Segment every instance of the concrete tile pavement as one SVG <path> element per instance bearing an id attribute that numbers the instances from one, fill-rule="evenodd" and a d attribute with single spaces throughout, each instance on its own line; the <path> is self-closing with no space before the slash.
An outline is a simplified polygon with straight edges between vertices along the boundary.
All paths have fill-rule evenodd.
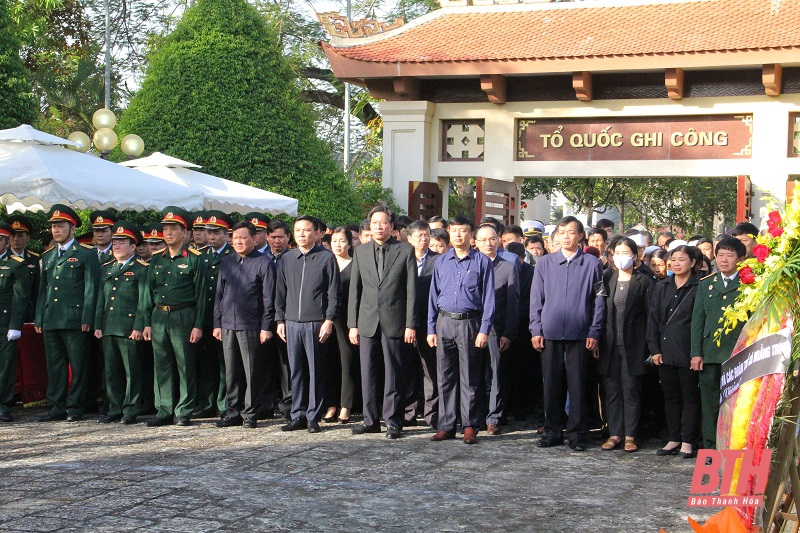
<path id="1" fill-rule="evenodd" d="M 689 531 L 686 515 L 702 521 L 715 511 L 686 508 L 694 460 L 655 456 L 659 441 L 645 442 L 638 453 L 601 452 L 599 441 L 591 443 L 587 453 L 572 453 L 567 447 L 539 450 L 535 433 L 526 423 L 513 422 L 505 433 L 492 437 L 480 434 L 478 446 L 465 446 L 460 440 L 429 442 L 430 428 L 408 428 L 400 441 L 389 441 L 382 435 L 350 436 L 350 426 L 323 424 L 322 434 L 280 432 L 278 421 L 262 422 L 258 429 L 216 428 L 211 420 L 199 420 L 190 428 L 102 425 L 90 420 L 75 424 L 34 422 L 42 410 L 24 410 L 13 424 L 0 424 L 0 530 L 9 531 L 298 531 L 538 531 L 601 532 Z"/>

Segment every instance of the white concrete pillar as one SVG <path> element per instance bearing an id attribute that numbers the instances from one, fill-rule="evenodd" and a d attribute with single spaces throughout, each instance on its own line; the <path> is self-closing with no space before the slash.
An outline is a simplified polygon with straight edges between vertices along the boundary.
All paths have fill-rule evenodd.
<path id="1" fill-rule="evenodd" d="M 429 169 L 431 146 L 431 122 L 435 109 L 435 104 L 427 101 L 380 102 L 379 107 L 384 124 L 383 135 L 383 158 L 382 179 L 383 187 L 392 189 L 396 203 L 404 209 L 408 210 L 408 182 L 413 181 L 433 181 Z"/>

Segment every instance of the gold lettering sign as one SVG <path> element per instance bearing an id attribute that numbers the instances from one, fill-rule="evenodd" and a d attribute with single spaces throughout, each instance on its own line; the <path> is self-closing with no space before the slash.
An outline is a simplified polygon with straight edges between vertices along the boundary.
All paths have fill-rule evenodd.
<path id="1" fill-rule="evenodd" d="M 650 117 L 621 117 L 578 119 L 518 119 L 516 128 L 517 136 L 516 161 L 589 161 L 731 159 L 750 158 L 752 150 L 752 115 L 705 115 L 700 116 Z"/>

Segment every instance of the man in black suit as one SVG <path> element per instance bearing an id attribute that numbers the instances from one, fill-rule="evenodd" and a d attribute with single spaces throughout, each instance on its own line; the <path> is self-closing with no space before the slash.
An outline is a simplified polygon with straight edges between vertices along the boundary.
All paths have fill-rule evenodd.
<path id="1" fill-rule="evenodd" d="M 429 346 L 427 342 L 419 340 L 413 344 L 405 344 L 406 362 L 405 426 L 416 426 L 416 417 L 419 411 L 422 411 L 426 423 L 432 427 L 436 427 L 438 423 L 438 393 L 436 355 L 436 350 Z M 427 331 L 423 317 L 427 316 L 427 305 L 434 268 L 439 255 L 429 249 L 431 237 L 428 223 L 422 220 L 418 220 L 411 223 L 407 228 L 409 244 L 413 245 L 417 267 L 416 304 L 417 327 L 416 339 L 425 339 Z"/>
<path id="2" fill-rule="evenodd" d="M 402 342 L 413 343 L 416 337 L 415 326 L 417 266 L 413 246 L 391 237 L 396 215 L 384 205 L 372 209 L 368 216 L 372 237 L 372 245 L 357 247 L 353 256 L 348 312 L 349 337 L 352 343 L 360 346 L 364 424 L 352 429 L 353 434 L 380 433 L 377 388 L 379 381 L 380 355 L 382 351 L 384 370 L 383 417 L 387 427 L 386 438 L 395 439 L 400 437 L 404 419 L 403 390 L 403 365 Z"/>
<path id="3" fill-rule="evenodd" d="M 500 432 L 501 421 L 504 417 L 509 375 L 509 359 L 506 353 L 517 334 L 519 310 L 519 270 L 516 264 L 501 258 L 498 252 L 498 234 L 493 225 L 485 224 L 479 227 L 475 235 L 478 250 L 492 261 L 494 268 L 494 277 L 495 311 L 487 348 L 483 351 L 486 358 L 486 388 L 489 393 L 488 412 L 486 417 L 487 433 L 494 435 Z M 512 256 L 516 261 L 516 256 Z"/>

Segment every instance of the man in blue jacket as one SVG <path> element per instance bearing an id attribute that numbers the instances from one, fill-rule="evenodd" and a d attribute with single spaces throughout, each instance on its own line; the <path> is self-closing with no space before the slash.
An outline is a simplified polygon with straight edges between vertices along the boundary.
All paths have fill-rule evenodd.
<path id="1" fill-rule="evenodd" d="M 542 351 L 542 368 L 544 387 L 545 432 L 539 443 L 539 447 L 550 447 L 563 444 L 564 416 L 567 391 L 569 395 L 568 417 L 566 425 L 566 435 L 572 451 L 584 451 L 587 429 L 585 393 L 588 364 L 591 351 L 597 348 L 605 318 L 605 297 L 602 280 L 602 265 L 597 258 L 583 253 L 579 246 L 584 237 L 583 224 L 573 216 L 566 216 L 558 222 L 556 231 L 561 247 L 560 251 L 538 258 L 531 291 L 530 328 L 533 348 Z M 567 389 L 562 386 L 566 379 Z"/>

